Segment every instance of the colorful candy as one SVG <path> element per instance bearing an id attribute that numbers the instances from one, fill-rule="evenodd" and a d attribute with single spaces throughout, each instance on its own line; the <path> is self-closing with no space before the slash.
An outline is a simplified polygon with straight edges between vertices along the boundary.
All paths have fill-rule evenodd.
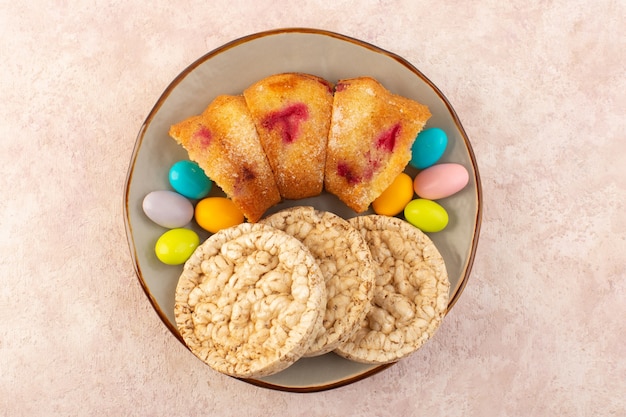
<path id="1" fill-rule="evenodd" d="M 244 221 L 244 217 L 241 212 L 230 199 L 223 197 L 208 197 L 197 203 L 195 210 L 195 219 L 199 226 L 212 233 L 215 233 L 222 229 L 237 225 Z"/>
<path id="2" fill-rule="evenodd" d="M 197 199 L 204 198 L 211 190 L 212 186 L 212 182 L 198 165 L 197 163 L 187 160 L 182 160 L 172 165 L 169 172 L 169 181 L 174 190 L 186 197 L 193 199 Z"/>
<path id="3" fill-rule="evenodd" d="M 407 221 L 424 232 L 438 232 L 442 230 L 447 226 L 449 219 L 448 214 L 442 206 L 433 201 L 425 199 L 414 199 L 406 205 L 404 212 L 404 216 Z"/>
<path id="4" fill-rule="evenodd" d="M 225 197 L 207 197 L 212 188 L 212 182 L 194 161 L 182 160 L 172 165 L 169 171 L 169 182 L 176 192 L 163 190 L 151 192 L 145 196 L 142 205 L 144 212 L 148 218 L 158 225 L 170 229 L 159 237 L 154 248 L 157 258 L 162 262 L 169 265 L 179 265 L 185 263 L 200 243 L 198 234 L 192 230 L 184 228 L 193 218 L 201 228 L 211 233 L 216 233 L 221 230 L 244 222 L 244 216 L 231 200 Z M 438 128 L 431 128 L 420 132 L 413 145 L 410 165 L 421 170 L 413 180 L 406 172 L 397 176 L 391 184 L 372 204 L 372 208 L 377 215 L 395 216 L 403 212 L 405 220 L 425 232 L 439 232 L 447 226 L 449 221 L 448 213 L 441 205 L 433 201 L 451 196 L 464 188 L 469 183 L 469 174 L 466 168 L 460 164 L 446 163 L 435 165 L 445 152 L 448 141 L 446 133 Z M 200 200 L 195 206 L 187 199 Z M 419 198 L 413 200 L 415 192 Z"/>
<path id="5" fill-rule="evenodd" d="M 166 228 L 177 228 L 185 226 L 192 220 L 194 213 L 194 209 L 192 204 L 188 199 L 177 193 L 172 191 L 160 190 L 162 191 L 153 191 L 146 195 L 143 200 L 142 207 L 147 217 L 155 223 Z"/>
<path id="6" fill-rule="evenodd" d="M 413 197 L 413 180 L 407 173 L 402 173 L 397 176 L 389 187 L 372 203 L 372 207 L 375 213 L 390 216 L 394 216 L 402 212 L 404 208 Z"/>
<path id="7" fill-rule="evenodd" d="M 466 168 L 460 164 L 452 163 L 442 163 L 430 167 L 420 172 L 414 179 L 414 190 L 419 197 L 432 200 L 442 199 L 450 196 L 462 190 L 467 184 L 469 180 L 469 174 Z"/>
<path id="8" fill-rule="evenodd" d="M 180 265 L 187 261 L 199 244 L 199 236 L 192 230 L 181 228 L 176 228 L 167 231 L 159 237 L 155 245 L 155 253 L 158 259 L 162 262 L 169 265 Z"/>
<path id="9" fill-rule="evenodd" d="M 446 132 L 439 128 L 428 128 L 419 133 L 411 148 L 412 154 L 410 165 L 418 169 L 423 169 L 433 165 L 441 158 L 445 151 L 447 146 L 448 140 Z"/>

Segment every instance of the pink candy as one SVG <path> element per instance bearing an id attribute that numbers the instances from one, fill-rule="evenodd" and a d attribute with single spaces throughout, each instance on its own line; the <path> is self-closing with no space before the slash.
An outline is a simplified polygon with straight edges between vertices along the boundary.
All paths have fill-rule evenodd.
<path id="1" fill-rule="evenodd" d="M 430 167 L 420 172 L 414 179 L 414 189 L 417 195 L 424 199 L 435 200 L 448 197 L 462 190 L 467 184 L 469 180 L 469 174 L 465 167 L 459 164 L 451 163 L 442 163 Z"/>

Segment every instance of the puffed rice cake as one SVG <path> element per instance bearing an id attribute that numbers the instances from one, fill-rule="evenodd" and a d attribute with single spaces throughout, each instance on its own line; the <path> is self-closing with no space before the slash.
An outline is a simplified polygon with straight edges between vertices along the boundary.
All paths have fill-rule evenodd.
<path id="1" fill-rule="evenodd" d="M 372 308 L 358 330 L 350 339 L 335 350 L 338 355 L 357 362 L 377 364 L 391 363 L 409 355 L 421 347 L 437 330 L 446 312 L 448 303 L 450 286 L 443 258 L 431 240 L 417 228 L 398 218 L 379 215 L 368 215 L 349 219 L 350 224 L 357 229 L 368 243 L 374 262 L 376 281 Z"/>
<path id="2" fill-rule="evenodd" d="M 318 356 L 333 350 L 346 340 L 359 328 L 371 305 L 374 286 L 374 272 L 370 250 L 360 233 L 351 226 L 348 221 L 330 212 L 318 210 L 309 206 L 299 206 L 282 210 L 260 221 L 283 231 L 301 240 L 311 252 L 320 266 L 326 284 L 327 302 L 323 321 L 320 325 L 314 341 L 304 356 Z"/>
<path id="3" fill-rule="evenodd" d="M 176 289 L 175 302 L 175 317 L 178 328 L 186 344 L 192 352 L 216 371 L 238 378 L 255 378 L 270 375 L 285 369 L 301 357 L 309 348 L 313 333 L 321 322 L 326 300 L 324 280 L 319 266 L 307 248 L 297 239 L 281 231 L 262 224 L 243 223 L 237 226 L 222 230 L 211 236 L 197 248 L 185 265 Z"/>

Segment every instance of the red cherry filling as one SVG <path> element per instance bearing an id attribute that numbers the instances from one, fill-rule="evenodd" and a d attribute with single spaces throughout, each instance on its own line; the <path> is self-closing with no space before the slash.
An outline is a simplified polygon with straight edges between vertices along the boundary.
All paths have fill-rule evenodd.
<path id="1" fill-rule="evenodd" d="M 375 172 L 377 171 L 381 164 L 381 161 L 370 154 L 372 153 L 368 151 L 366 155 L 367 161 L 368 161 L 363 174 L 364 178 L 366 181 L 370 181 L 373 177 Z"/>
<path id="2" fill-rule="evenodd" d="M 256 176 L 254 172 L 250 167 L 246 166 L 244 166 L 242 170 L 242 175 L 241 177 L 243 181 L 249 181 L 255 179 Z"/>
<path id="3" fill-rule="evenodd" d="M 256 175 L 253 169 L 249 165 L 244 165 L 241 170 L 239 175 L 236 177 L 234 187 L 234 195 L 238 195 L 242 192 L 244 188 L 246 183 L 255 179 Z"/>
<path id="4" fill-rule="evenodd" d="M 200 126 L 200 128 L 195 133 L 193 138 L 200 142 L 200 146 L 204 148 L 209 146 L 210 143 L 212 138 L 212 135 L 209 129 L 204 126 Z"/>
<path id="5" fill-rule="evenodd" d="M 353 185 L 360 182 L 360 178 L 357 176 L 346 162 L 339 162 L 337 165 L 337 173 L 340 177 L 345 178 L 349 185 Z"/>
<path id="6" fill-rule="evenodd" d="M 398 122 L 388 130 L 382 133 L 375 141 L 377 149 L 380 149 L 387 152 L 392 152 L 395 146 L 396 140 L 400 133 L 401 126 Z"/>
<path id="7" fill-rule="evenodd" d="M 390 129 L 382 134 L 374 141 L 376 144 L 376 149 L 372 155 L 372 151 L 367 151 L 364 158 L 367 162 L 359 167 L 360 174 L 356 172 L 355 168 L 350 166 L 346 161 L 340 161 L 337 165 L 337 173 L 340 177 L 345 178 L 349 185 L 353 185 L 363 181 L 370 181 L 373 177 L 380 167 L 385 154 L 392 152 L 396 143 L 396 139 L 400 133 L 400 124 L 396 124 Z"/>
<path id="8" fill-rule="evenodd" d="M 296 103 L 287 106 L 280 110 L 270 113 L 263 119 L 262 124 L 266 129 L 271 130 L 278 129 L 281 133 L 283 142 L 287 144 L 292 143 L 298 137 L 300 123 L 308 118 L 308 107 L 303 103 Z"/>

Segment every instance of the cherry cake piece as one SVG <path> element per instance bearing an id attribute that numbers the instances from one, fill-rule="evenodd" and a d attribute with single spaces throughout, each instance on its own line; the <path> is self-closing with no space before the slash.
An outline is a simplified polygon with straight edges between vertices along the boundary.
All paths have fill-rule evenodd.
<path id="1" fill-rule="evenodd" d="M 201 115 L 191 117 L 170 127 L 169 133 L 188 153 L 190 159 L 198 163 L 208 176 L 217 184 L 242 212 L 249 222 L 257 222 L 266 210 L 280 201 L 280 195 L 267 158 L 262 147 L 254 124 L 243 96 L 222 95 L 215 98 Z"/>
<path id="2" fill-rule="evenodd" d="M 335 88 L 332 116 L 327 147 L 327 157 L 325 167 L 325 189 L 335 195 L 349 207 L 358 213 L 366 211 L 372 201 L 380 195 L 404 169 L 411 158 L 411 146 L 431 115 L 428 107 L 410 99 L 393 94 L 370 76 L 339 80 Z"/>
<path id="3" fill-rule="evenodd" d="M 283 73 L 266 77 L 251 85 L 243 92 L 246 102 L 256 126 L 261 143 L 273 172 L 281 197 L 287 199 L 299 199 L 319 195 L 322 191 L 326 150 L 333 100 L 333 85 L 318 76 L 300 73 Z"/>

